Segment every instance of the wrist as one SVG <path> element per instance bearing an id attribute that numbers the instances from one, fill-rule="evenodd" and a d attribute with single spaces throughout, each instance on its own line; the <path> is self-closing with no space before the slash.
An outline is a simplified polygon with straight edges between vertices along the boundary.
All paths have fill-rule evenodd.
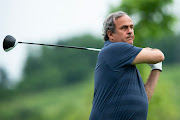
<path id="1" fill-rule="evenodd" d="M 151 68 L 151 70 L 157 70 L 162 71 L 162 62 L 158 62 L 160 63 L 153 64 L 149 64 L 149 65 Z"/>

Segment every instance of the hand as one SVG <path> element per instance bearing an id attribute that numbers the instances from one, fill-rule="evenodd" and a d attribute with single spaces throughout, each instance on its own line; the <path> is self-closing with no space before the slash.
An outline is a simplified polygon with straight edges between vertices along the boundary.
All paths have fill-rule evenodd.
<path id="1" fill-rule="evenodd" d="M 157 69 L 161 71 L 162 71 L 162 62 L 158 62 L 160 63 L 152 64 L 148 64 L 151 68 L 151 70 L 153 70 Z"/>

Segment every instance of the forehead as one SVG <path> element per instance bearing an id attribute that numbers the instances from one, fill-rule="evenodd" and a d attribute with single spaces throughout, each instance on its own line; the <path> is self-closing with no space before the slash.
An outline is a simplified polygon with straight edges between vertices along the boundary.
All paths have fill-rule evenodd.
<path id="1" fill-rule="evenodd" d="M 114 21 L 115 25 L 118 26 L 129 25 L 127 26 L 132 25 L 133 25 L 133 23 L 131 19 L 128 15 L 123 15 L 125 16 L 122 16 L 118 18 Z"/>

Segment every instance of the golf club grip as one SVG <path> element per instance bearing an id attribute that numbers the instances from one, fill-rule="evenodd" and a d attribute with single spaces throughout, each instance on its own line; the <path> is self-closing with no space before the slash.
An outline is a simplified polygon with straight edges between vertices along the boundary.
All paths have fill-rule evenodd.
<path id="1" fill-rule="evenodd" d="M 95 51 L 99 51 L 97 52 L 101 51 L 101 49 L 91 48 L 81 47 L 73 46 L 59 45 L 46 44 L 38 43 L 24 42 L 19 42 L 18 43 L 22 44 L 26 44 L 39 45 L 48 46 L 59 47 L 70 48 L 79 49 L 86 50 Z"/>

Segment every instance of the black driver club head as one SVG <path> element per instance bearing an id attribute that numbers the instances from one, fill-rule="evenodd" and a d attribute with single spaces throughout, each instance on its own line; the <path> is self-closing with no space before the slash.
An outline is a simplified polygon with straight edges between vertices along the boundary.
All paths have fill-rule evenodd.
<path id="1" fill-rule="evenodd" d="M 4 39 L 3 43 L 3 47 L 4 51 L 8 52 L 9 51 L 15 47 L 17 43 L 16 39 L 12 36 L 11 35 L 7 35 Z"/>

